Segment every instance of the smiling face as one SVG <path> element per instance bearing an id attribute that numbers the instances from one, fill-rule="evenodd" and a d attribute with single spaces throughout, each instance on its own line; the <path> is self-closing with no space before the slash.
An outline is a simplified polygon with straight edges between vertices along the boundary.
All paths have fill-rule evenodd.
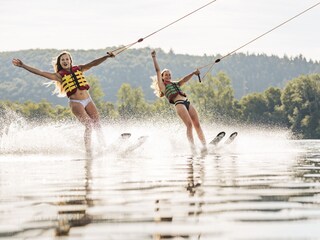
<path id="1" fill-rule="evenodd" d="M 164 70 L 163 70 L 161 75 L 162 75 L 163 82 L 164 81 L 171 81 L 171 74 L 170 70 L 166 69 Z"/>
<path id="2" fill-rule="evenodd" d="M 70 69 L 71 67 L 72 62 L 71 58 L 69 54 L 65 53 L 66 54 L 61 55 L 59 62 L 62 68 L 66 70 Z"/>
<path id="3" fill-rule="evenodd" d="M 61 52 L 63 53 L 60 53 L 53 64 L 56 73 L 57 72 L 58 72 L 62 70 L 62 69 L 66 70 L 70 70 L 72 67 L 72 58 L 70 53 L 65 51 Z"/>

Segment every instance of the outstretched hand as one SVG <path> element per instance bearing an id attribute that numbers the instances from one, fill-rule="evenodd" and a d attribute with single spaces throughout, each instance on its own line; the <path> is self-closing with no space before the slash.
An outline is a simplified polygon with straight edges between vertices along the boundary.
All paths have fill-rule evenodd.
<path id="1" fill-rule="evenodd" d="M 153 57 L 156 57 L 156 53 L 154 49 L 151 53 L 152 58 Z"/>
<path id="2" fill-rule="evenodd" d="M 21 67 L 23 66 L 23 62 L 19 59 L 13 59 L 12 62 L 14 66 Z"/>

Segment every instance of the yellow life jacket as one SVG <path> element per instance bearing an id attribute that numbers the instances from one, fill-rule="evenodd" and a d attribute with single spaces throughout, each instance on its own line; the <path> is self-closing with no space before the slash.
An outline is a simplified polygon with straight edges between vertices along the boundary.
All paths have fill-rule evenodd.
<path id="1" fill-rule="evenodd" d="M 77 66 L 73 66 L 71 69 L 71 71 L 68 71 L 64 69 L 60 70 L 59 73 L 60 74 L 62 78 L 62 82 L 61 83 L 62 87 L 66 93 L 68 97 L 69 97 L 77 91 L 77 89 L 84 90 L 88 90 L 90 87 L 82 73 L 81 69 Z"/>

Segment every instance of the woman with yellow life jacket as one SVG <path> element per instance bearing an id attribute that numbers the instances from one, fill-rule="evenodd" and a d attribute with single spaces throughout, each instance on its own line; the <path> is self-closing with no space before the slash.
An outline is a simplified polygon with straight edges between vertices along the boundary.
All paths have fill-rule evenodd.
<path id="1" fill-rule="evenodd" d="M 197 111 L 189 101 L 186 94 L 182 91 L 180 87 L 192 78 L 193 75 L 199 75 L 200 73 L 198 69 L 182 78 L 176 82 L 171 82 L 171 74 L 170 70 L 166 69 L 161 71 L 156 58 L 156 52 L 152 50 L 151 54 L 156 72 L 157 76 L 153 78 L 153 82 L 151 86 L 155 91 L 156 96 L 161 97 L 166 96 L 170 103 L 175 105 L 176 112 L 181 119 L 187 127 L 187 137 L 191 146 L 191 149 L 194 153 L 195 147 L 193 135 L 193 127 L 195 128 L 197 135 L 203 146 L 202 151 L 203 152 L 207 151 L 205 136 L 201 127 Z"/>
<path id="2" fill-rule="evenodd" d="M 104 146 L 104 142 L 101 127 L 99 113 L 88 91 L 90 87 L 82 73 L 104 62 L 107 58 L 114 57 L 114 54 L 110 53 L 102 57 L 96 59 L 86 64 L 75 66 L 72 65 L 72 57 L 70 53 L 66 51 L 62 51 L 57 57 L 55 62 L 53 62 L 55 73 L 43 71 L 25 64 L 19 59 L 13 59 L 12 62 L 15 66 L 23 68 L 30 72 L 48 79 L 55 81 L 56 87 L 54 91 L 59 96 L 67 96 L 69 99 L 69 104 L 72 112 L 85 127 L 84 140 L 86 151 L 91 156 L 91 144 L 92 128 L 96 129 L 100 140 Z"/>

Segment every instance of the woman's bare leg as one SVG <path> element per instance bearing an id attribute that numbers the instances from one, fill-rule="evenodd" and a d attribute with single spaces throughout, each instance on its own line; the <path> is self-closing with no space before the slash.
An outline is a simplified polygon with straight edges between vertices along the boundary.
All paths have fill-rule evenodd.
<path id="1" fill-rule="evenodd" d="M 91 146 L 92 127 L 92 121 L 91 119 L 85 110 L 81 103 L 74 102 L 70 102 L 70 107 L 72 112 L 77 118 L 85 127 L 84 137 L 84 141 L 86 150 L 86 152 L 91 154 L 92 149 Z"/>
<path id="2" fill-rule="evenodd" d="M 93 101 L 92 101 L 86 106 L 85 110 L 90 118 L 92 119 L 94 129 L 96 130 L 98 138 L 99 144 L 103 147 L 105 147 L 105 143 L 102 129 L 100 120 L 100 116 L 98 111 Z"/>
<path id="3" fill-rule="evenodd" d="M 187 128 L 187 136 L 188 140 L 192 147 L 194 147 L 193 129 L 192 126 L 192 119 L 191 119 L 189 114 L 186 108 L 183 104 L 177 104 L 175 107 L 178 115 L 182 120 L 186 126 Z"/>
<path id="4" fill-rule="evenodd" d="M 190 104 L 189 109 L 189 113 L 192 120 L 193 125 L 197 133 L 199 139 L 203 145 L 204 146 L 206 146 L 206 140 L 201 126 L 200 123 L 199 119 L 198 114 L 195 108 Z"/>

